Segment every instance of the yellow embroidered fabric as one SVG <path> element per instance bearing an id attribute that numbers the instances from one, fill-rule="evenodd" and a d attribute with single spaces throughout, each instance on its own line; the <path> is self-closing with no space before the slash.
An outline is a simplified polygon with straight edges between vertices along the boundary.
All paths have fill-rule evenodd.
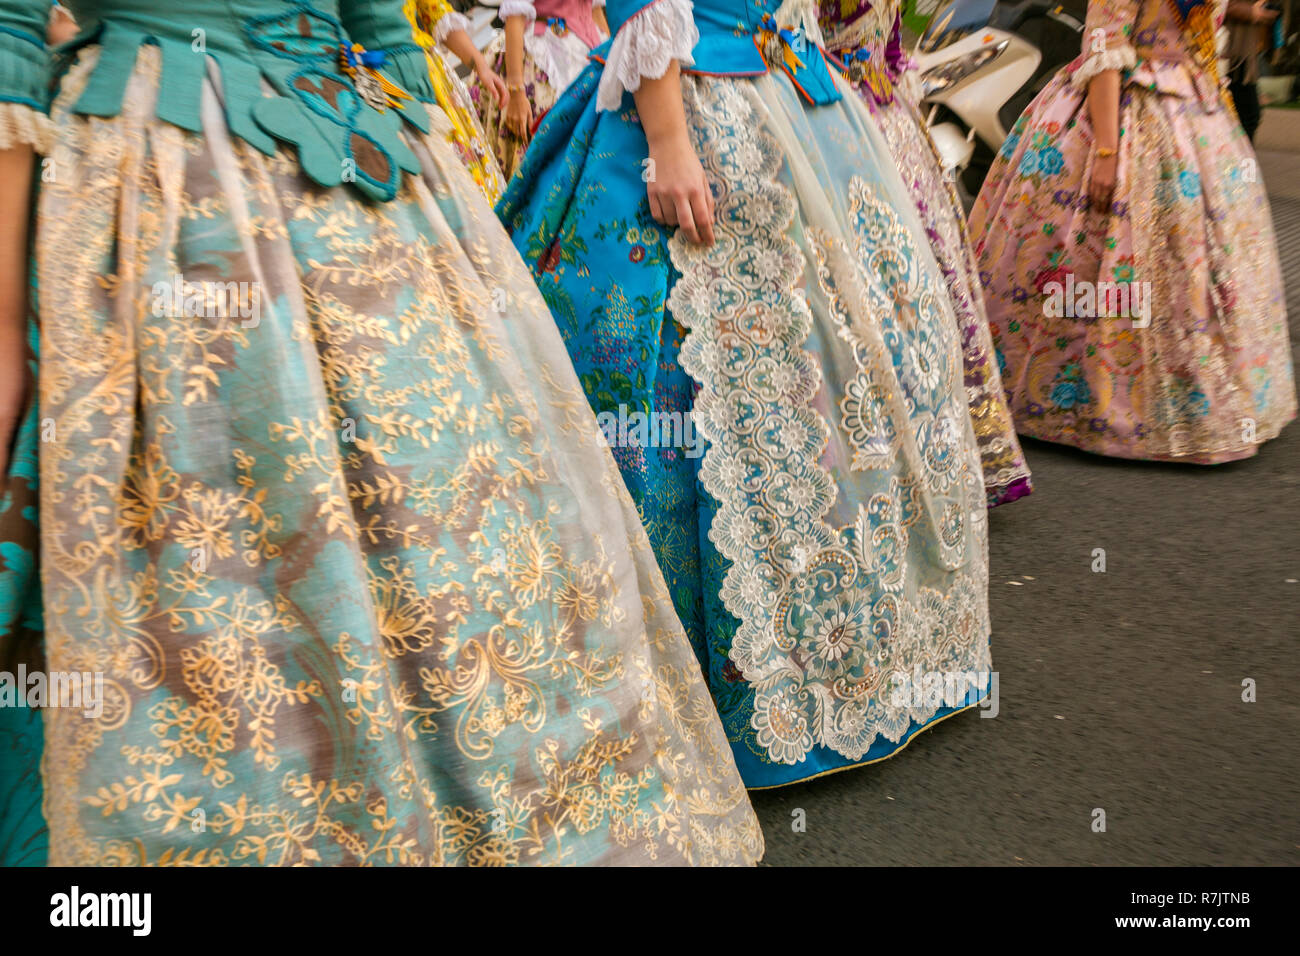
<path id="1" fill-rule="evenodd" d="M 446 0 L 406 0 L 403 10 L 411 25 L 415 41 L 424 49 L 428 60 L 430 78 L 438 105 L 446 116 L 449 125 L 448 138 L 458 152 L 474 180 L 482 190 L 491 204 L 497 201 L 504 187 L 504 177 L 490 149 L 477 114 L 465 86 L 448 64 L 438 48 L 439 23 L 455 12 Z"/>

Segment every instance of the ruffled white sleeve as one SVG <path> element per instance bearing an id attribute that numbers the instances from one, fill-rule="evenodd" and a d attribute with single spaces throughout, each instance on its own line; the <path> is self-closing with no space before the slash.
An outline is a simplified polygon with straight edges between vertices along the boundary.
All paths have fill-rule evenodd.
<path id="1" fill-rule="evenodd" d="M 435 39 L 440 43 L 444 43 L 450 34 L 458 30 L 469 31 L 470 25 L 468 18 L 463 14 L 454 10 L 443 15 L 437 22 L 434 28 Z"/>
<path id="2" fill-rule="evenodd" d="M 523 15 L 529 23 L 536 20 L 536 9 L 532 0 L 502 0 L 498 10 L 498 15 L 503 21 L 512 16 Z"/>
<path id="3" fill-rule="evenodd" d="M 606 0 L 594 0 L 593 5 L 594 8 L 604 8 L 606 5 Z"/>
<path id="4" fill-rule="evenodd" d="M 0 150 L 5 150 L 24 145 L 31 145 L 37 153 L 47 154 L 51 151 L 53 143 L 53 126 L 48 116 L 22 104 L 4 102 L 0 102 Z"/>
<path id="5" fill-rule="evenodd" d="M 1133 47 L 1127 44 L 1123 44 L 1114 48 L 1101 50 L 1086 57 L 1075 72 L 1071 76 L 1071 81 L 1076 88 L 1085 88 L 1091 79 L 1103 72 L 1110 70 L 1124 71 L 1133 69 L 1136 64 L 1136 53 Z"/>
<path id="6" fill-rule="evenodd" d="M 654 79 L 663 76 L 674 59 L 684 66 L 693 65 L 692 51 L 698 42 L 699 34 L 694 22 L 692 0 L 655 0 L 628 20 L 617 32 L 610 47 L 597 92 L 597 111 L 619 109 L 625 91 L 636 92 L 643 77 Z"/>
<path id="7" fill-rule="evenodd" d="M 1085 88 L 1091 79 L 1101 73 L 1110 70 L 1126 71 L 1135 68 L 1137 58 L 1132 39 L 1132 34 L 1138 13 L 1139 0 L 1089 0 L 1082 43 L 1082 56 L 1076 63 L 1070 78 L 1075 88 Z"/>

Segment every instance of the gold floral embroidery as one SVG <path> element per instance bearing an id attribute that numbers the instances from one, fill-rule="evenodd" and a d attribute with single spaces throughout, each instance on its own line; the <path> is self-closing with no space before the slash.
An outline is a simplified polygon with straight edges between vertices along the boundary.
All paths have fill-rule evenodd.
<path id="1" fill-rule="evenodd" d="M 184 133 L 154 118 L 158 51 L 143 49 L 120 116 L 109 120 L 68 114 L 94 49 L 72 71 L 55 112 L 68 172 L 44 191 L 38 260 L 45 313 L 41 403 L 58 436 L 42 459 L 49 667 L 103 673 L 105 706 L 97 718 L 61 710 L 47 714 L 46 807 L 53 863 L 183 865 L 623 863 L 743 863 L 761 855 L 762 839 L 722 731 L 640 525 L 536 289 L 486 205 L 438 137 L 414 142 L 425 170 L 387 207 L 307 185 L 288 156 L 266 157 L 226 135 L 216 97 L 205 91 L 204 135 Z M 180 314 L 156 303 L 153 288 L 183 273 L 183 283 L 258 282 L 260 315 Z M 502 284 L 508 317 L 491 308 Z"/>
<path id="2" fill-rule="evenodd" d="M 848 177 L 842 196 L 808 187 L 787 165 L 774 80 L 742 84 L 699 77 L 684 85 L 688 118 L 719 209 L 712 246 L 691 245 L 679 233 L 668 246 L 681 277 L 669 298 L 673 315 L 689 329 L 681 365 L 700 386 L 693 414 L 710 443 L 701 468 L 701 482 L 720 504 L 709 535 L 729 562 L 721 599 L 740 622 L 729 654 L 754 692 L 752 724 L 763 760 L 798 765 L 817 746 L 859 761 L 878 738 L 898 743 L 911 725 L 932 719 L 943 702 L 893 699 L 891 680 L 913 669 L 969 674 L 976 693 L 988 679 L 987 566 L 983 484 L 966 406 L 957 329 L 936 283 L 937 266 L 896 211 L 895 197 L 859 176 Z M 839 406 L 841 431 L 834 434 L 820 410 Z M 804 347 L 815 328 L 820 355 Z M 835 216 L 819 214 L 829 201 L 840 204 Z M 821 369 L 853 370 L 842 378 Z M 866 108 L 848 100 L 845 110 Z"/>

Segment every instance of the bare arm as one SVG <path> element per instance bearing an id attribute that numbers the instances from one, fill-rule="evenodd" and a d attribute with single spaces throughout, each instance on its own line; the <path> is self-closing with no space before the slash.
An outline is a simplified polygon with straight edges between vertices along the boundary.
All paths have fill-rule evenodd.
<path id="1" fill-rule="evenodd" d="M 1096 152 L 1094 156 L 1089 185 L 1089 194 L 1096 208 L 1103 211 L 1109 207 L 1116 180 L 1118 167 L 1120 74 L 1118 70 L 1105 70 L 1092 78 L 1088 83 L 1087 106 L 1093 129 Z"/>
<path id="2" fill-rule="evenodd" d="M 463 28 L 449 32 L 444 41 L 445 45 L 462 62 L 468 65 L 475 65 L 484 59 L 482 54 L 474 44 L 468 33 Z"/>
<path id="3" fill-rule="evenodd" d="M 477 75 L 482 86 L 495 97 L 499 108 L 505 106 L 506 90 L 504 82 L 491 68 L 482 53 L 474 44 L 472 39 L 465 30 L 459 29 L 449 32 L 444 41 L 445 45 L 461 62 L 471 66 Z"/>
<path id="4" fill-rule="evenodd" d="M 51 8 L 47 30 L 47 42 L 50 47 L 54 47 L 71 40 L 77 35 L 78 27 L 70 12 L 62 6 L 56 6 Z"/>
<path id="5" fill-rule="evenodd" d="M 12 125 L 14 119 L 22 119 L 6 138 L 7 148 L 0 148 L 0 476 L 7 475 L 15 426 L 24 409 L 29 389 L 26 346 L 29 216 L 36 152 L 50 148 L 51 128 L 40 104 L 48 97 L 51 61 L 45 40 L 52 16 L 49 0 L 0 0 L 0 123 Z"/>
<path id="6" fill-rule="evenodd" d="M 526 138 L 531 121 L 531 108 L 524 89 L 523 72 L 523 40 L 527 22 L 523 15 L 512 15 L 505 19 L 505 50 L 506 82 L 508 93 L 508 103 L 505 119 L 506 128 L 521 138 Z"/>
<path id="7" fill-rule="evenodd" d="M 1119 70 L 1107 70 L 1098 74 L 1088 82 L 1087 104 L 1097 146 L 1103 149 L 1117 149 L 1119 134 L 1119 101 L 1120 81 Z"/>
<path id="8" fill-rule="evenodd" d="M 22 413 L 28 386 L 26 364 L 26 310 L 28 263 L 28 216 L 35 155 L 31 147 L 25 145 L 0 151 L 0 477 L 7 473 L 10 450 L 15 428 Z"/>
<path id="9" fill-rule="evenodd" d="M 675 60 L 660 78 L 643 78 L 633 95 L 649 147 L 649 164 L 646 168 L 647 192 L 651 213 L 655 220 L 670 226 L 677 225 L 692 242 L 709 244 L 713 242 L 713 200 L 704 172 L 689 138 L 682 97 L 679 64 Z"/>
<path id="10" fill-rule="evenodd" d="M 524 31 L 528 22 L 523 15 L 515 15 L 507 18 L 505 25 L 506 47 L 506 78 L 508 83 L 515 84 L 523 83 L 523 41 Z"/>

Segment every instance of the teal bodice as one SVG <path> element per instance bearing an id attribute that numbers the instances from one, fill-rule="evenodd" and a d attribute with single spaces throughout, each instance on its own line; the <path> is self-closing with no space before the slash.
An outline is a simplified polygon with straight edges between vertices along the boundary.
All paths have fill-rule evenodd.
<path id="1" fill-rule="evenodd" d="M 48 0 L 0 0 L 0 99 L 45 109 L 53 94 L 51 81 L 79 48 L 97 44 L 100 54 L 84 92 L 71 107 L 73 113 L 104 117 L 117 115 L 141 45 L 152 44 L 160 49 L 162 70 L 157 109 L 158 118 L 193 132 L 200 130 L 200 95 L 206 78 L 214 76 L 230 132 L 260 150 L 271 154 L 280 142 L 294 146 L 305 174 L 326 187 L 351 182 L 372 198 L 386 200 L 396 195 L 402 169 L 415 173 L 418 163 L 399 135 L 403 121 L 425 132 L 429 121 L 422 103 L 434 101 L 424 53 L 414 42 L 400 0 L 322 0 L 318 4 L 288 0 L 188 0 L 175 6 L 156 0 L 71 0 L 67 5 L 83 29 L 77 39 L 51 57 L 43 44 Z"/>

